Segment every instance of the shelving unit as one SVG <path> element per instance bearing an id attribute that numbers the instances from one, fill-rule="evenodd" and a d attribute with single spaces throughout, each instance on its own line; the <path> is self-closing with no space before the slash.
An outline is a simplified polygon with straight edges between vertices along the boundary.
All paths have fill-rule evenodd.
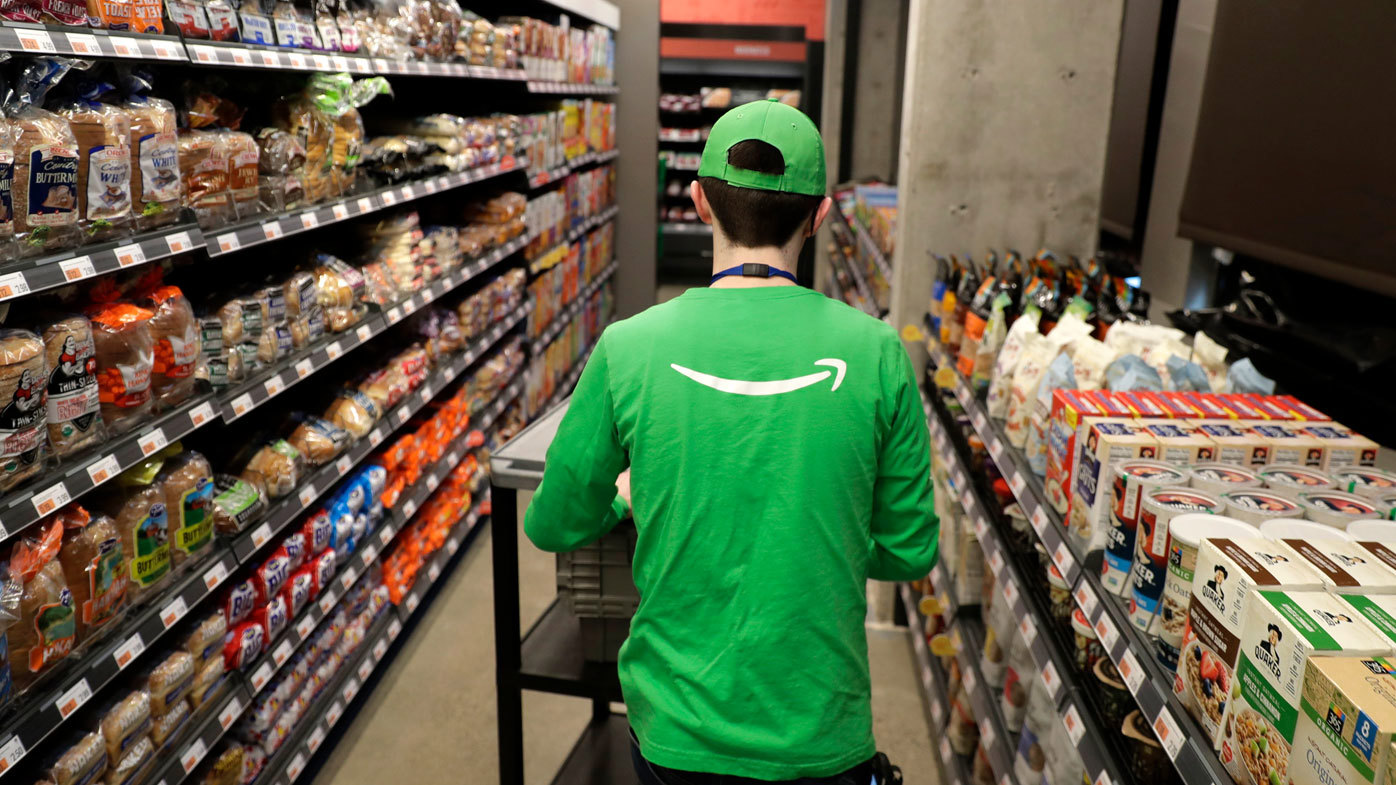
<path id="1" fill-rule="evenodd" d="M 1037 537 L 1069 585 L 1076 605 L 1091 623 L 1107 655 L 1120 674 L 1185 785 L 1230 782 L 1230 777 L 1212 750 L 1207 736 L 1172 695 L 1172 676 L 1156 660 L 1151 646 L 1129 621 L 1125 601 L 1104 589 L 1098 580 L 1099 555 L 1088 559 L 1068 536 L 1061 516 L 1048 504 L 1042 486 L 1021 455 L 1004 437 L 1000 424 L 990 419 L 967 381 L 956 372 L 953 393 L 996 463 Z M 1117 733 L 1117 729 L 1100 728 L 1078 674 L 1064 665 L 1071 653 L 1045 632 L 1051 624 L 1041 603 L 1030 602 L 1020 587 L 1025 586 L 1004 538 L 1005 529 L 997 521 L 966 468 L 963 449 L 949 416 L 937 410 L 931 414 L 930 426 L 936 454 L 946 461 L 962 507 L 971 517 L 987 562 L 1012 605 L 1021 630 L 1047 685 L 1059 699 L 1059 712 L 1074 737 L 1089 777 L 1096 780 L 1104 772 L 1112 782 L 1125 782 L 1110 746 L 1102 741 Z M 930 351 L 934 367 L 954 368 L 943 352 L 933 346 Z"/>

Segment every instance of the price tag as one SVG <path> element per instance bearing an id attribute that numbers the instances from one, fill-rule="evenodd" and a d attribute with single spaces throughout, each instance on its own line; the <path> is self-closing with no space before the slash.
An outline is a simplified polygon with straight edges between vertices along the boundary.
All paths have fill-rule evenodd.
<path id="1" fill-rule="evenodd" d="M 953 755 L 947 736 L 942 736 L 939 744 L 941 759 L 946 766 L 950 765 Z"/>
<path id="2" fill-rule="evenodd" d="M 425 383 L 420 390 L 420 396 L 423 403 L 427 402 L 432 398 L 434 391 L 430 383 Z"/>
<path id="3" fill-rule="evenodd" d="M 964 668 L 962 678 L 964 686 L 967 692 L 971 694 L 977 691 L 977 677 L 973 668 Z M 956 650 L 961 649 L 960 642 L 956 639 Z"/>
<path id="4" fill-rule="evenodd" d="M 1108 614 L 1103 614 L 1097 621 L 1095 627 L 1097 634 L 1102 644 L 1107 652 L 1112 651 L 1119 638 L 1119 633 L 1117 628 L 1109 618 Z"/>
<path id="5" fill-rule="evenodd" d="M 404 604 L 409 614 L 414 613 L 419 604 L 420 600 L 417 594 L 414 593 L 409 595 Z"/>
<path id="6" fill-rule="evenodd" d="M 273 240 L 282 237 L 284 232 L 279 221 L 274 219 L 261 224 L 264 236 L 268 240 Z"/>
<path id="7" fill-rule="evenodd" d="M 204 63 L 218 63 L 217 51 L 213 48 L 208 46 L 191 44 L 186 47 L 193 55 L 195 62 Z"/>
<path id="8" fill-rule="evenodd" d="M 369 325 L 365 324 L 358 327 L 356 331 L 356 336 L 360 343 L 367 341 L 373 334 L 371 327 Z"/>
<path id="9" fill-rule="evenodd" d="M 0 300 L 18 297 L 30 293 L 30 287 L 23 273 L 15 272 L 0 277 Z"/>
<path id="10" fill-rule="evenodd" d="M 75 54 L 82 55 L 100 55 L 101 51 L 95 36 L 87 34 L 70 32 L 66 34 L 69 43 Z"/>
<path id="11" fill-rule="evenodd" d="M 123 268 L 145 262 L 146 258 L 145 254 L 139 243 L 133 243 L 124 246 L 118 247 L 115 251 L 119 266 Z"/>
<path id="12" fill-rule="evenodd" d="M 347 219 L 349 216 L 348 207 L 341 203 L 338 203 L 332 206 L 332 213 L 336 221 L 341 221 Z"/>
<path id="13" fill-rule="evenodd" d="M 147 457 L 155 452 L 164 448 L 168 443 L 165 434 L 161 428 L 155 428 L 149 433 L 139 438 L 138 443 L 141 449 L 142 455 Z"/>
<path id="14" fill-rule="evenodd" d="M 253 531 L 251 536 L 254 548 L 259 548 L 268 542 L 273 533 L 268 522 L 263 522 Z"/>
<path id="15" fill-rule="evenodd" d="M 244 414 L 252 408 L 252 402 L 250 394 L 244 393 L 233 400 L 231 404 L 234 412 L 235 416 L 240 416 Z"/>
<path id="16" fill-rule="evenodd" d="M 307 230 L 318 227 L 319 224 L 318 217 L 314 211 L 308 211 L 300 214 L 300 221 L 303 228 Z"/>
<path id="17" fill-rule="evenodd" d="M 279 67 L 279 61 L 277 57 L 277 53 L 269 51 L 259 51 L 258 54 L 259 58 L 264 66 Z"/>
<path id="18" fill-rule="evenodd" d="M 92 692 L 86 678 L 80 680 L 70 688 L 61 694 L 55 702 L 55 706 L 63 720 L 65 720 L 92 697 Z"/>
<path id="19" fill-rule="evenodd" d="M 372 672 L 374 668 L 374 662 L 373 662 L 366 658 L 359 666 L 357 673 L 360 680 L 366 680 Z"/>
<path id="20" fill-rule="evenodd" d="M 227 565 L 221 561 L 214 565 L 204 573 L 203 580 L 207 590 L 211 591 L 224 581 L 227 577 L 228 573 Z"/>
<path id="21" fill-rule="evenodd" d="M 1034 529 L 1040 537 L 1044 536 L 1044 532 L 1048 525 L 1048 518 L 1042 506 L 1038 506 L 1033 511 L 1030 517 L 1030 521 Z"/>
<path id="22" fill-rule="evenodd" d="M 391 206 L 397 203 L 397 196 L 391 191 L 384 191 L 381 195 L 382 200 L 386 206 Z"/>
<path id="23" fill-rule="evenodd" d="M 1020 633 L 1027 645 L 1031 646 L 1037 635 L 1037 629 L 1035 623 L 1031 617 L 1025 615 L 1020 619 L 1019 626 Z"/>
<path id="24" fill-rule="evenodd" d="M 22 759 L 27 752 L 20 738 L 16 734 L 0 748 L 0 773 L 4 772 Z"/>
<path id="25" fill-rule="evenodd" d="M 387 630 L 388 636 L 391 639 L 396 639 L 400 632 L 402 627 L 401 622 L 397 619 L 392 619 Z"/>
<path id="26" fill-rule="evenodd" d="M 1168 709 L 1164 708 L 1154 722 L 1153 726 L 1156 736 L 1171 760 L 1176 760 L 1184 741 L 1184 735 Z"/>
<path id="27" fill-rule="evenodd" d="M 996 734 L 992 724 L 986 716 L 979 720 L 979 726 L 982 746 L 986 749 L 991 748 L 996 740 Z"/>
<path id="28" fill-rule="evenodd" d="M 432 474 L 427 477 L 426 484 L 429 492 L 434 492 L 439 484 L 439 480 L 436 474 Z"/>
<path id="29" fill-rule="evenodd" d="M 424 181 L 423 186 L 427 194 L 435 194 L 438 189 L 437 183 L 434 179 L 431 179 Z"/>
<path id="30" fill-rule="evenodd" d="M 351 69 L 350 62 L 344 57 L 340 55 L 332 55 L 331 58 L 333 64 L 333 68 L 338 72 L 346 72 Z"/>
<path id="31" fill-rule="evenodd" d="M 353 467 L 353 462 L 347 454 L 337 459 L 335 464 L 337 472 L 341 475 L 346 473 Z"/>
<path id="32" fill-rule="evenodd" d="M 298 622 L 295 628 L 297 634 L 300 639 L 305 640 L 314 629 L 316 625 L 316 619 L 310 615 L 306 615 Z"/>
<path id="33" fill-rule="evenodd" d="M 198 738 L 189 744 L 185 749 L 180 758 L 181 765 L 186 775 L 201 761 L 206 753 L 206 745 L 202 738 Z"/>
<path id="34" fill-rule="evenodd" d="M 307 507 L 317 498 L 318 493 L 313 485 L 307 485 L 299 490 L 298 495 L 298 499 L 301 503 L 302 507 Z"/>
<path id="35" fill-rule="evenodd" d="M 386 652 L 388 643 L 385 639 L 380 639 L 373 645 L 372 652 L 375 660 L 381 660 Z"/>
<path id="36" fill-rule="evenodd" d="M 328 71 L 333 67 L 330 59 L 327 55 L 313 54 L 312 59 L 315 69 L 323 71 Z"/>
<path id="37" fill-rule="evenodd" d="M 1092 785 L 1113 785 L 1113 782 L 1107 771 L 1102 770 L 1093 782 Z"/>
<path id="38" fill-rule="evenodd" d="M 447 545 L 448 553 L 453 556 L 458 550 L 460 543 L 459 539 L 453 537 L 447 541 Z"/>
<path id="39" fill-rule="evenodd" d="M 265 381 L 263 385 L 268 397 L 273 397 L 280 393 L 285 387 L 284 382 L 279 373 Z"/>
<path id="40" fill-rule="evenodd" d="M 288 53 L 288 60 L 291 68 L 296 69 L 307 69 L 307 62 L 303 54 L 297 53 Z"/>
<path id="41" fill-rule="evenodd" d="M 260 692 L 272 676 L 273 670 L 272 663 L 265 662 L 252 673 L 251 680 L 254 692 Z"/>
<path id="42" fill-rule="evenodd" d="M 340 577 L 342 586 L 347 591 L 352 586 L 358 574 L 352 570 L 349 571 L 344 573 Z"/>
<path id="43" fill-rule="evenodd" d="M 206 402 L 190 410 L 190 418 L 192 426 L 196 428 L 213 418 L 214 414 L 214 409 L 211 402 Z"/>
<path id="44" fill-rule="evenodd" d="M 31 497 L 31 502 L 40 516 L 48 515 L 69 502 L 71 497 L 64 483 L 60 482 Z"/>
<path id="45" fill-rule="evenodd" d="M 373 210 L 372 201 L 367 197 L 362 197 L 357 200 L 357 206 L 360 213 L 366 213 Z"/>
<path id="46" fill-rule="evenodd" d="M 359 681 L 354 677 L 350 675 L 344 686 L 342 693 L 343 697 L 346 702 L 351 702 L 356 695 L 359 689 Z"/>
<path id="47" fill-rule="evenodd" d="M 1138 660 L 1130 649 L 1126 649 L 1118 664 L 1118 671 L 1125 682 L 1132 695 L 1137 695 L 1146 675 Z"/>
<path id="48" fill-rule="evenodd" d="M 298 752 L 292 759 L 287 766 L 286 772 L 289 780 L 293 781 L 297 779 L 299 775 L 303 770 L 305 765 L 305 759 L 303 754 Z"/>
<path id="49" fill-rule="evenodd" d="M 180 54 L 178 45 L 172 42 L 155 40 L 151 42 L 157 58 L 162 59 L 177 60 L 182 59 Z M 120 39 L 113 37 L 112 42 L 118 55 L 125 57 L 129 56 L 134 57 L 139 55 L 139 48 L 135 45 L 135 41 L 130 39 Z M 123 43 L 130 45 L 131 49 L 129 53 L 123 51 Z"/>
<path id="50" fill-rule="evenodd" d="M 329 613 L 336 603 L 337 599 L 332 592 L 319 600 L 319 607 L 323 615 Z"/>
<path id="51" fill-rule="evenodd" d="M 297 374 L 298 378 L 303 379 L 314 371 L 314 366 L 312 361 L 308 357 L 295 363 L 294 368 Z"/>
<path id="52" fill-rule="evenodd" d="M 1009 577 L 1003 577 L 1003 588 L 1004 596 L 1008 601 L 1010 606 L 1016 604 L 1019 596 L 1018 590 L 1014 581 Z"/>
<path id="53" fill-rule="evenodd" d="M 1040 673 L 1043 684 L 1054 699 L 1063 685 L 1054 663 L 1049 661 Z"/>
<path id="54" fill-rule="evenodd" d="M 1082 581 L 1075 593 L 1075 599 L 1077 604 L 1088 618 L 1093 614 L 1098 604 L 1098 599 L 1096 594 L 1092 587 L 1086 582 Z"/>
<path id="55" fill-rule="evenodd" d="M 123 669 L 145 650 L 145 645 L 141 636 L 138 632 L 132 634 L 123 644 L 114 651 L 113 657 L 119 670 Z"/>
<path id="56" fill-rule="evenodd" d="M 974 499 L 968 488 L 964 488 L 961 492 L 960 497 L 961 504 L 967 512 L 974 510 Z M 976 529 L 978 530 L 983 526 L 983 522 L 977 519 L 975 522 Z M 963 485 L 963 476 L 956 482 Z"/>
<path id="57" fill-rule="evenodd" d="M 65 281 L 72 282 L 79 281 L 96 275 L 96 270 L 89 256 L 81 256 L 60 262 L 60 268 L 63 272 Z M 27 293 L 28 288 L 26 283 L 25 289 Z"/>
<path id="58" fill-rule="evenodd" d="M 414 514 L 417 509 L 417 505 L 415 501 L 410 499 L 404 503 L 403 507 L 404 519 L 410 519 Z"/>
<path id="59" fill-rule="evenodd" d="M 1025 478 L 1020 471 L 1015 471 L 1010 481 L 1010 486 L 1015 496 L 1022 497 L 1026 491 L 1027 485 Z"/>
<path id="60" fill-rule="evenodd" d="M 990 552 L 988 559 L 991 568 L 996 577 L 1002 579 L 1002 574 L 1005 564 L 1004 559 L 1001 551 L 996 548 Z M 987 524 L 983 528 L 987 530 Z M 982 521 L 977 521 L 977 523 L 982 523 Z"/>
<path id="61" fill-rule="evenodd" d="M 403 318 L 402 310 L 398 307 L 393 307 L 387 312 L 386 316 L 389 324 L 395 324 Z"/>
<path id="62" fill-rule="evenodd" d="M 407 406 L 402 406 L 397 409 L 396 416 L 399 424 L 405 423 L 410 417 L 412 413 L 409 410 Z"/>
<path id="63" fill-rule="evenodd" d="M 343 711 L 343 706 L 341 702 L 337 701 L 326 711 L 326 721 L 328 725 L 332 726 L 337 723 Z"/>
<path id="64" fill-rule="evenodd" d="M 976 516 L 973 522 L 976 535 L 981 544 L 985 542 L 988 538 L 988 529 L 986 521 L 983 518 Z"/>
<path id="65" fill-rule="evenodd" d="M 163 626 L 167 629 L 176 623 L 187 614 L 188 610 L 186 602 L 182 596 L 174 599 L 163 608 L 160 615 Z"/>
<path id="66" fill-rule="evenodd" d="M 224 707 L 217 717 L 221 728 L 225 731 L 233 724 L 241 713 L 243 708 L 240 698 L 234 696 Z"/>
<path id="67" fill-rule="evenodd" d="M 386 526 L 379 530 L 379 536 L 380 544 L 386 546 L 394 536 L 395 532 L 391 526 Z"/>
<path id="68" fill-rule="evenodd" d="M 218 236 L 217 242 L 220 252 L 226 253 L 240 249 L 240 242 L 236 234 L 232 232 Z"/>
<path id="69" fill-rule="evenodd" d="M 330 361 L 337 360 L 342 354 L 343 350 L 339 341 L 334 341 L 327 345 L 325 349 L 327 357 Z"/>
<path id="70" fill-rule="evenodd" d="M 375 560 L 378 554 L 376 546 L 370 545 L 362 551 L 361 556 L 364 567 L 368 567 Z"/>
<path id="71" fill-rule="evenodd" d="M 234 64 L 240 66 L 249 66 L 252 64 L 251 53 L 249 50 L 241 48 L 232 48 L 229 51 Z"/>
<path id="72" fill-rule="evenodd" d="M 133 58 L 141 56 L 138 43 L 134 39 L 112 36 L 109 40 L 117 56 Z M 157 56 L 161 56 L 161 44 L 168 46 L 172 45 L 165 42 L 160 42 L 156 46 Z"/>
<path id="73" fill-rule="evenodd" d="M 434 582 L 439 578 L 441 571 L 439 564 L 435 562 L 432 562 L 428 569 L 428 574 L 430 581 Z"/>
<path id="74" fill-rule="evenodd" d="M 454 450 L 447 454 L 447 462 L 449 466 L 454 467 L 458 465 L 460 461 L 460 457 L 457 451 Z"/>
<path id="75" fill-rule="evenodd" d="M 289 658 L 293 652 L 293 647 L 291 643 L 288 639 L 284 639 L 272 652 L 272 658 L 278 668 L 282 666 Z"/>
<path id="76" fill-rule="evenodd" d="M 981 431 L 986 430 L 986 421 L 982 411 L 976 408 L 971 413 L 971 421 L 976 429 Z"/>
<path id="77" fill-rule="evenodd" d="M 383 440 L 384 435 L 381 429 L 376 427 L 373 431 L 370 432 L 369 437 L 371 445 L 376 446 Z"/>
<path id="78" fill-rule="evenodd" d="M 56 49 L 51 37 L 46 31 L 23 28 L 12 28 L 20 42 L 22 51 L 29 53 L 56 53 Z"/>
<path id="79" fill-rule="evenodd" d="M 1053 561 L 1064 578 L 1068 578 L 1076 564 L 1075 560 L 1064 542 L 1059 543 L 1053 554 Z"/>
<path id="80" fill-rule="evenodd" d="M 990 452 L 996 462 L 1002 462 L 1003 450 L 1002 442 L 995 436 L 990 439 L 988 446 Z"/>

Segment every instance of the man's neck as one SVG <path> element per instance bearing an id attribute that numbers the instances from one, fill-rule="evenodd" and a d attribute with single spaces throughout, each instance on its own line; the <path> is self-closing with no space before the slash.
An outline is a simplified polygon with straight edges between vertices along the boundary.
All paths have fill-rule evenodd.
<path id="1" fill-rule="evenodd" d="M 794 274 L 796 270 L 796 260 L 798 256 L 798 245 L 792 253 L 783 248 L 772 246 L 757 248 L 738 247 L 729 243 L 714 241 L 713 274 L 732 267 L 745 264 L 762 264 Z M 732 275 L 723 277 L 710 286 L 717 288 L 745 288 L 771 286 L 792 286 L 797 285 L 787 279 L 777 276 L 763 278 Z"/>

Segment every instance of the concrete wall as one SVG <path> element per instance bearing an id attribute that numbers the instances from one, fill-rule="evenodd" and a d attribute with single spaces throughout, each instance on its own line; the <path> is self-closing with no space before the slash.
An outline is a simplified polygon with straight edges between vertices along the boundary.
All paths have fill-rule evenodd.
<path id="1" fill-rule="evenodd" d="M 656 289 L 656 249 L 657 215 L 655 200 L 657 181 L 657 135 L 659 39 L 659 4 L 654 0 L 615 0 L 621 11 L 621 26 L 616 36 L 616 71 L 620 94 L 617 99 L 617 144 L 621 154 L 617 161 L 617 196 L 619 215 L 617 219 L 616 252 L 619 263 L 616 279 L 618 318 L 624 318 L 635 314 L 654 304 Z"/>
<path id="2" fill-rule="evenodd" d="M 854 95 L 849 96 L 854 105 L 854 132 L 852 149 L 846 152 L 850 160 L 850 174 L 853 179 L 875 178 L 888 182 L 895 177 L 897 164 L 896 135 L 901 84 L 901 17 L 905 0 L 862 0 L 859 27 Z"/>
<path id="3" fill-rule="evenodd" d="M 1052 3 L 1025 3 L 1020 0 L 910 0 L 898 174 L 900 210 L 894 265 L 892 325 L 919 324 L 926 309 L 932 274 L 929 252 L 983 253 L 986 248 L 1015 248 L 1028 255 L 1042 245 L 1067 254 L 1088 255 L 1096 249 L 1103 171 L 1124 0 L 1062 0 Z"/>

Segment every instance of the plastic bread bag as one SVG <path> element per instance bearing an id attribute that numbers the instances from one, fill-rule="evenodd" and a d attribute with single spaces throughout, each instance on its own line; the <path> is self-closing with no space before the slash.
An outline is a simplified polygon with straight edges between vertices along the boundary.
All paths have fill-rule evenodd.
<path id="1" fill-rule="evenodd" d="M 182 182 L 177 141 L 177 114 L 172 102 L 149 95 L 152 85 L 150 73 L 142 68 L 125 72 L 121 84 L 129 96 L 123 107 L 129 115 L 133 211 L 137 231 L 145 231 L 179 221 Z M 156 0 L 157 24 L 160 4 Z"/>
<path id="2" fill-rule="evenodd" d="M 157 750 L 164 748 L 166 744 L 178 736 L 192 715 L 188 700 L 182 700 L 167 708 L 166 713 L 160 717 L 153 720 L 150 729 L 150 737 Z M 221 648 L 221 638 L 219 642 Z"/>
<path id="3" fill-rule="evenodd" d="M 305 608 L 313 595 L 314 583 L 313 568 L 303 567 L 292 572 L 282 590 L 282 596 L 286 604 L 289 616 L 294 618 Z"/>
<path id="4" fill-rule="evenodd" d="M 161 462 L 146 460 L 120 475 L 114 487 L 106 492 L 105 507 L 110 513 L 120 537 L 123 555 L 128 566 L 127 603 L 135 603 L 163 587 L 171 572 L 170 549 L 168 538 L 168 520 L 163 489 L 155 479 Z"/>
<path id="5" fill-rule="evenodd" d="M 1085 336 L 1075 341 L 1070 348 L 1076 389 L 1085 390 L 1100 390 L 1105 384 L 1105 370 L 1116 357 L 1115 351 L 1104 343 L 1090 336 Z"/>
<path id="6" fill-rule="evenodd" d="M 189 302 L 177 286 L 164 285 L 151 288 L 141 299 L 140 304 L 153 314 L 148 324 L 154 345 L 151 386 L 157 410 L 168 410 L 191 398 L 197 392 L 196 373 L 202 350 L 199 323 Z"/>
<path id="7" fill-rule="evenodd" d="M 106 745 L 101 734 L 97 732 L 91 732 L 79 737 L 65 747 L 59 745 L 60 752 L 46 768 L 46 779 L 40 781 L 56 785 L 84 785 L 95 782 L 107 772 L 109 761 Z"/>
<path id="8" fill-rule="evenodd" d="M 230 130 L 221 132 L 228 151 L 229 161 L 229 188 L 236 217 L 241 219 L 253 216 L 262 211 L 259 193 L 260 150 L 255 139 L 248 133 Z"/>
<path id="9" fill-rule="evenodd" d="M 6 491 L 37 475 L 43 470 L 47 452 L 47 429 L 45 347 L 39 336 L 26 330 L 0 329 L 0 408 L 0 471 L 0 491 Z"/>
<path id="10" fill-rule="evenodd" d="M 218 41 L 235 41 L 240 40 L 240 30 L 238 22 L 236 0 L 204 0 L 204 8 L 208 19 L 210 39 Z"/>
<path id="11" fill-rule="evenodd" d="M 77 191 L 78 225 L 86 241 L 101 241 L 114 239 L 130 233 L 132 227 L 130 117 L 124 108 L 98 100 L 102 95 L 115 89 L 112 84 L 85 79 L 78 84 L 78 95 L 56 107 L 56 113 L 66 118 L 77 142 L 79 158 Z"/>
<path id="12" fill-rule="evenodd" d="M 273 105 L 272 114 L 276 126 L 290 133 L 298 139 L 305 151 L 306 158 L 302 176 L 306 201 L 312 203 L 320 202 L 330 194 L 333 165 L 332 149 L 334 129 L 331 118 L 307 95 L 299 95 L 278 101 Z"/>
<path id="13" fill-rule="evenodd" d="M 298 450 L 285 440 L 277 439 L 259 445 L 247 461 L 241 474 L 242 477 L 261 484 L 269 498 L 275 499 L 289 494 L 298 484 L 306 469 L 304 459 Z"/>
<path id="14" fill-rule="evenodd" d="M 215 694 L 225 682 L 225 664 L 222 657 L 214 657 L 199 665 L 189 691 L 188 702 L 197 710 L 202 707 L 209 697 Z"/>
<path id="15" fill-rule="evenodd" d="M 25 22 L 39 22 L 41 10 L 41 0 L 5 0 L 0 6 L 0 18 L 12 21 Z"/>
<path id="16" fill-rule="evenodd" d="M 385 410 L 368 395 L 357 390 L 342 390 L 325 412 L 325 418 L 335 426 L 348 432 L 356 439 L 361 439 L 368 435 Z"/>
<path id="17" fill-rule="evenodd" d="M 73 599 L 76 616 L 76 645 L 83 645 L 113 628 L 124 612 L 129 578 L 129 559 L 115 523 L 110 517 L 101 514 L 93 515 L 80 506 L 74 504 L 61 509 L 54 519 L 63 526 L 63 539 L 58 558 Z"/>
<path id="18" fill-rule="evenodd" d="M 278 548 L 253 570 L 252 579 L 256 606 L 262 607 L 277 597 L 281 588 L 285 583 L 290 571 L 290 559 L 283 549 Z M 258 618 L 255 610 L 252 618 Z"/>
<path id="19" fill-rule="evenodd" d="M 85 317 L 71 314 L 53 318 L 41 330 L 47 373 L 47 424 L 49 445 L 55 455 L 61 458 L 106 440 L 106 430 L 101 418 L 99 389 L 92 324 Z"/>
<path id="20" fill-rule="evenodd" d="M 164 31 L 164 24 L 161 0 L 130 0 L 131 7 L 130 30 L 135 32 L 161 35 Z"/>
<path id="21" fill-rule="evenodd" d="M 303 565 L 307 554 L 307 548 L 305 536 L 303 531 L 293 531 L 283 539 L 281 546 L 288 558 L 288 569 L 294 571 Z"/>
<path id="22" fill-rule="evenodd" d="M 125 785 L 136 782 L 145 774 L 148 765 L 154 758 L 155 747 L 149 736 L 141 736 L 119 760 L 113 760 L 105 780 L 105 785 Z"/>
<path id="23" fill-rule="evenodd" d="M 302 271 L 293 273 L 281 284 L 283 307 L 288 315 L 300 315 L 316 308 L 319 302 L 319 295 L 316 278 L 312 273 Z"/>
<path id="24" fill-rule="evenodd" d="M 208 16 L 203 5 L 192 0 L 164 0 L 167 14 L 170 20 L 178 27 L 181 37 L 189 39 L 208 39 L 210 35 L 210 24 Z"/>
<path id="25" fill-rule="evenodd" d="M 307 463 L 312 466 L 322 466 L 335 459 L 354 441 L 354 437 L 346 430 L 327 420 L 318 417 L 299 415 L 294 418 L 298 423 L 287 440 L 305 457 Z"/>
<path id="26" fill-rule="evenodd" d="M 261 606 L 254 610 L 251 618 L 253 622 L 262 626 L 265 639 L 269 642 L 275 640 L 286 628 L 289 622 L 288 607 L 279 589 L 277 594 Z"/>
<path id="27" fill-rule="evenodd" d="M 164 493 L 168 522 L 168 530 L 172 567 L 177 571 L 198 562 L 212 543 L 214 530 L 212 511 L 215 489 L 212 468 L 206 457 L 196 452 L 181 452 L 177 443 L 161 451 L 164 461 L 157 479 Z"/>
<path id="28" fill-rule="evenodd" d="M 308 553 L 317 555 L 331 546 L 333 535 L 333 524 L 325 510 L 319 510 L 308 517 L 302 529 Z"/>
<path id="29" fill-rule="evenodd" d="M 259 151 L 259 181 L 258 190 L 260 206 L 263 210 L 277 212 L 293 209 L 299 205 L 304 196 L 303 179 L 306 154 L 304 146 L 299 138 L 286 130 L 274 127 L 266 127 L 257 131 L 254 139 Z"/>
<path id="30" fill-rule="evenodd" d="M 312 76 L 307 90 L 318 107 L 327 114 L 333 125 L 331 158 L 332 162 L 332 184 L 336 193 L 345 193 L 352 190 L 365 136 L 364 124 L 358 109 L 382 94 L 391 95 L 391 89 L 386 79 L 379 77 L 370 77 L 355 81 L 346 73 L 333 74 L 317 73 Z"/>
<path id="31" fill-rule="evenodd" d="M 255 660 L 266 643 L 262 626 L 249 621 L 244 621 L 231 630 L 223 650 L 225 669 L 230 672 L 241 669 Z"/>
<path id="32" fill-rule="evenodd" d="M 102 712 L 99 726 L 103 736 L 108 756 L 113 760 L 119 759 L 142 738 L 147 734 L 151 726 L 151 704 L 149 695 L 142 691 L 138 690 L 128 694 Z"/>
<path id="33" fill-rule="evenodd" d="M 227 628 L 230 633 L 234 630 L 235 626 L 246 620 L 251 613 L 255 606 L 255 590 L 250 578 L 229 586 L 224 594 L 222 604 L 222 612 L 225 619 Z"/>
<path id="34" fill-rule="evenodd" d="M 230 222 L 236 216 L 229 188 L 230 176 L 229 146 L 223 134 L 212 130 L 189 130 L 181 129 L 177 135 L 176 142 L 183 185 L 183 204 L 194 211 L 200 226 L 206 229 L 217 228 Z"/>
<path id="35" fill-rule="evenodd" d="M 1198 331 L 1193 337 L 1191 361 L 1201 366 L 1205 373 L 1208 383 L 1208 391 L 1221 389 L 1224 385 L 1228 368 L 1226 360 L 1228 350 L 1212 339 L 1204 331 Z"/>
<path id="36" fill-rule="evenodd" d="M 72 652 L 76 635 L 76 616 L 73 597 L 67 586 L 66 578 L 57 557 L 61 548 L 63 528 L 58 521 L 37 526 L 33 533 L 16 544 L 11 552 L 9 581 L 4 590 L 6 607 L 14 607 L 17 621 L 8 631 L 9 659 L 12 683 L 16 692 L 22 692 Z"/>
<path id="37" fill-rule="evenodd" d="M 239 745 L 234 744 L 224 748 L 208 766 L 198 785 L 239 785 L 242 781 L 242 776 L 244 767 L 243 748 Z"/>
<path id="38" fill-rule="evenodd" d="M 176 651 L 148 671 L 146 678 L 146 688 L 150 696 L 151 713 L 155 716 L 162 716 L 186 695 L 195 675 L 195 662 L 193 656 L 185 651 Z"/>
<path id="39" fill-rule="evenodd" d="M 154 359 L 154 344 L 150 323 L 153 313 L 128 302 L 117 301 L 96 303 L 87 313 L 92 325 L 101 416 L 109 433 L 116 435 L 128 432 L 150 420 L 153 410 L 153 398 L 151 388 Z"/>
<path id="40" fill-rule="evenodd" d="M 211 509 L 215 532 L 225 535 L 233 535 L 242 531 L 262 514 L 266 507 L 262 492 L 258 485 L 231 475 L 214 474 L 215 492 Z"/>
<path id="41" fill-rule="evenodd" d="M 1024 452 L 1031 470 L 1040 477 L 1045 476 L 1047 460 L 1046 416 L 1051 404 L 1052 393 L 1056 389 L 1075 389 L 1075 371 L 1071 356 L 1064 352 L 1055 357 L 1040 380 L 1032 396 L 1033 404 L 1026 431 Z"/>
<path id="42" fill-rule="evenodd" d="M 53 57 L 39 57 L 21 63 L 12 88 L 4 103 L 4 111 L 16 129 L 12 194 L 16 236 L 20 256 L 38 256 L 78 245 L 81 238 L 78 228 L 79 145 L 68 122 L 64 117 L 41 108 L 47 93 L 79 61 Z"/>
<path id="43" fill-rule="evenodd" d="M 198 623 L 184 640 L 182 648 L 194 657 L 196 666 L 201 668 L 203 664 L 212 658 L 221 661 L 221 647 L 228 629 L 228 625 L 223 613 L 215 611 Z"/>

